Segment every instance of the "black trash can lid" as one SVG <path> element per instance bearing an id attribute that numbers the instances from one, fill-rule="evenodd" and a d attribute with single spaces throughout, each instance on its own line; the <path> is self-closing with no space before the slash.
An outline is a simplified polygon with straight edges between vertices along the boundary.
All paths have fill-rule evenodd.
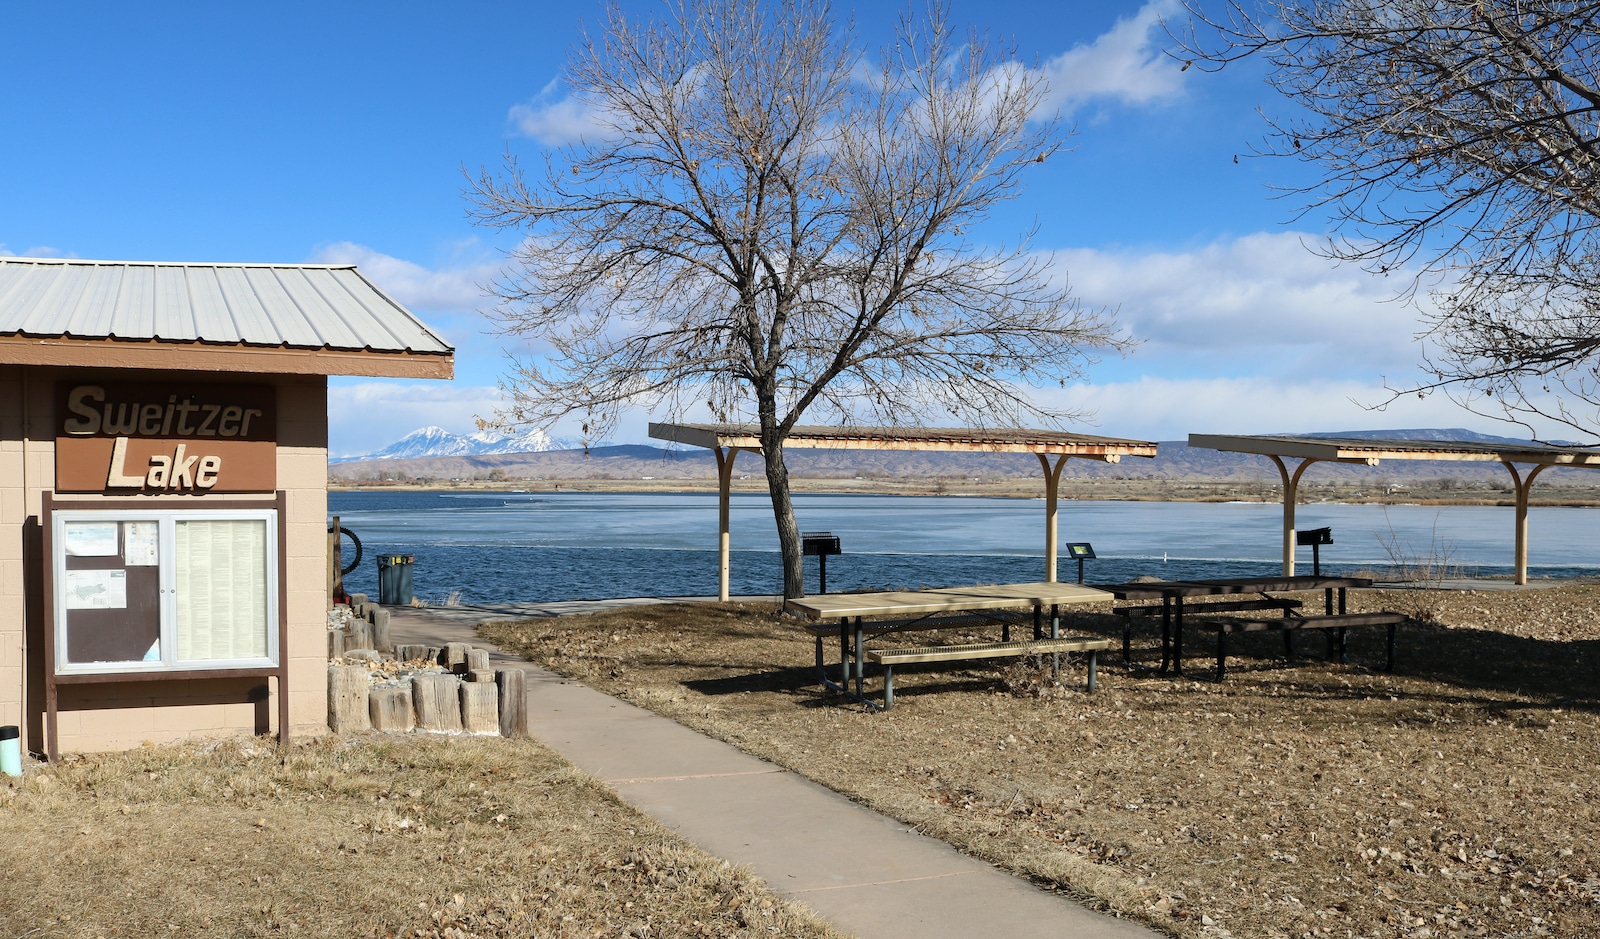
<path id="1" fill-rule="evenodd" d="M 18 739 L 20 735 L 18 725 L 5 725 L 0 727 L 0 740 Z"/>

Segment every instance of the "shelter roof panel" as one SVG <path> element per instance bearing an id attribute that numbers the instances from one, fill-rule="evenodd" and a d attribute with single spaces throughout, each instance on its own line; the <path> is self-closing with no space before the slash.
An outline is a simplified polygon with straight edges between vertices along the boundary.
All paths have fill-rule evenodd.
<path id="1" fill-rule="evenodd" d="M 0 258 L 0 336 L 143 340 L 450 356 L 454 350 L 417 318 L 364 278 L 353 265 L 260 265 Z"/>
<path id="2" fill-rule="evenodd" d="M 352 265 L 214 264 L 2 257 L 0 261 L 0 364 L 146 366 L 152 359 L 169 368 L 270 370 L 288 373 L 386 375 L 397 377 L 451 377 L 454 350 L 405 308 L 377 288 Z"/>
<path id="3" fill-rule="evenodd" d="M 1481 441 L 1398 440 L 1378 438 L 1360 438 L 1191 434 L 1188 441 L 1191 447 L 1233 452 L 1329 461 L 1377 463 L 1383 460 L 1467 461 L 1533 463 L 1600 467 L 1600 449 L 1527 443 L 1515 444 Z"/>
<path id="4" fill-rule="evenodd" d="M 1107 437 L 1048 430 L 1013 428 L 954 428 L 843 426 L 796 426 L 786 439 L 786 446 L 798 449 L 861 449 L 951 451 L 1011 453 L 1047 453 L 1103 459 L 1113 463 L 1125 455 L 1155 457 L 1158 444 L 1149 441 Z M 649 434 L 652 438 L 708 448 L 731 447 L 760 451 L 759 430 L 755 425 L 650 423 Z"/>

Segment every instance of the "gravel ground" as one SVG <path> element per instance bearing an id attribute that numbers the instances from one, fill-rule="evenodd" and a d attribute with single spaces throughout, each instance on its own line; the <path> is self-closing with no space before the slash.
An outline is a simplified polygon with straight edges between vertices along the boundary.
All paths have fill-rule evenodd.
<path id="1" fill-rule="evenodd" d="M 1277 636 L 1253 635 L 1230 643 L 1230 676 L 1218 685 L 1204 668 L 1185 680 L 1152 673 L 1153 638 L 1138 636 L 1136 666 L 1102 665 L 1100 693 L 1083 694 L 1080 662 L 1055 682 L 1035 662 L 965 669 L 942 666 L 896 670 L 896 708 L 876 714 L 815 686 L 810 637 L 768 606 L 663 606 L 483 627 L 486 639 L 794 770 L 973 853 L 1114 913 L 1187 937 L 1600 936 L 1600 823 L 1594 786 L 1600 731 L 1594 670 L 1600 663 L 1599 587 L 1575 584 L 1546 591 L 1353 591 L 1351 609 L 1399 609 L 1422 621 L 1400 631 L 1397 672 L 1383 673 L 1382 630 L 1351 632 L 1349 666 L 1302 658 L 1286 663 Z M 1106 607 L 1073 614 L 1068 633 L 1120 636 L 1120 622 Z M 1211 639 L 1190 639 L 1205 665 Z M 1322 649 L 1315 636 L 1304 638 L 1304 652 Z"/>

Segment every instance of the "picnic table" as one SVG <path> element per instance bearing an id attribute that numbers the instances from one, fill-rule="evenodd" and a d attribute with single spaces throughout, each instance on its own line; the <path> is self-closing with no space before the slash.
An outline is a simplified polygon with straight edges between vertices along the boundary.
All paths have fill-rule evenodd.
<path id="1" fill-rule="evenodd" d="M 1083 585 L 1053 582 L 1027 583 L 865 593 L 828 594 L 787 600 L 784 608 L 811 621 L 805 627 L 815 636 L 819 682 L 877 708 L 864 697 L 864 663 L 869 656 L 885 668 L 884 709 L 893 706 L 893 664 L 987 658 L 1034 653 L 1050 653 L 1057 668 L 1061 652 L 1090 652 L 1089 691 L 1094 689 L 1094 655 L 1111 644 L 1109 639 L 1060 637 L 1060 605 L 1112 600 L 1111 593 Z M 1001 628 L 1000 643 L 960 644 L 896 650 L 866 650 L 866 641 L 897 632 L 988 626 Z M 840 650 L 840 680 L 836 683 L 828 678 L 824 657 L 824 639 L 837 632 Z M 1032 641 L 1011 642 L 1011 627 L 1027 623 L 1018 610 L 1032 610 Z M 1045 636 L 1045 607 L 1049 607 L 1049 637 Z M 856 685 L 853 695 L 849 687 L 852 676 Z"/>
<path id="2" fill-rule="evenodd" d="M 1226 651 L 1226 635 L 1230 632 L 1282 628 L 1287 652 L 1292 656 L 1291 629 L 1318 628 L 1338 631 L 1338 647 L 1342 656 L 1344 630 L 1352 626 L 1385 625 L 1390 629 L 1389 668 L 1393 667 L 1393 626 L 1405 616 L 1393 613 L 1347 614 L 1346 590 L 1372 586 L 1371 579 L 1312 575 L 1306 576 L 1276 576 L 1207 580 L 1134 582 L 1096 586 L 1122 601 L 1160 601 L 1160 606 L 1123 607 L 1115 611 L 1128 618 L 1124 628 L 1124 662 L 1130 660 L 1131 617 L 1159 613 L 1162 621 L 1162 661 L 1159 671 L 1183 674 L 1183 630 L 1187 598 L 1258 595 L 1256 599 L 1213 602 L 1188 606 L 1190 613 L 1233 613 L 1252 610 L 1279 610 L 1281 619 L 1237 618 L 1210 621 L 1219 634 L 1217 678 L 1223 676 Z M 1307 617 L 1295 613 L 1303 602 L 1270 595 L 1274 593 L 1316 591 L 1324 591 L 1324 615 Z M 1330 653 L 1335 634 L 1329 631 Z"/>

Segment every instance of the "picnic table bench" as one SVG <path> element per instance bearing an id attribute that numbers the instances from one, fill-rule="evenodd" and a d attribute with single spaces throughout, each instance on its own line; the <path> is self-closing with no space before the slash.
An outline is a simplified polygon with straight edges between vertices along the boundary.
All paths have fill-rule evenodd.
<path id="1" fill-rule="evenodd" d="M 884 672 L 884 709 L 893 707 L 893 667 L 897 664 L 967 660 L 1015 656 L 1049 654 L 1053 656 L 1053 675 L 1059 675 L 1059 654 L 1066 652 L 1088 653 L 1086 690 L 1093 694 L 1097 685 L 1097 652 L 1113 647 L 1113 640 L 1093 638 L 1044 638 L 1031 641 L 1003 641 L 998 643 L 970 644 L 894 649 L 875 649 L 866 651 L 867 657 L 881 665 Z"/>
<path id="2" fill-rule="evenodd" d="M 1053 582 L 851 594 L 831 594 L 787 600 L 785 609 L 811 619 L 804 627 L 816 638 L 816 661 L 820 683 L 879 709 L 864 697 L 864 662 L 869 656 L 885 670 L 884 710 L 892 706 L 892 666 L 913 661 L 955 661 L 1049 653 L 1057 670 L 1061 652 L 1108 649 L 1111 640 L 1061 638 L 1059 631 L 1059 607 L 1065 604 L 1110 600 L 1110 595 L 1094 588 Z M 988 627 L 999 626 L 1003 634 L 1001 643 L 964 643 L 907 650 L 866 650 L 867 640 L 898 632 Z M 840 682 L 829 680 L 824 659 L 824 638 L 837 633 L 840 645 Z M 1028 622 L 1020 609 L 1032 610 L 1033 642 L 1011 642 L 1011 627 Z M 1049 607 L 1049 637 L 1045 637 L 1045 606 Z M 1094 643 L 1094 649 L 1074 647 L 1073 643 Z M 856 681 L 853 695 L 849 686 L 852 677 Z"/>
<path id="3" fill-rule="evenodd" d="M 1327 631 L 1328 646 L 1327 659 L 1331 662 L 1337 652 L 1339 662 L 1347 662 L 1346 630 L 1353 627 L 1384 626 L 1387 630 L 1385 671 L 1393 671 L 1396 628 L 1411 621 L 1407 614 L 1389 611 L 1369 613 L 1346 613 L 1306 616 L 1287 616 L 1283 618 L 1248 618 L 1226 617 L 1201 621 L 1204 627 L 1217 632 L 1217 652 L 1216 681 L 1224 679 L 1228 635 L 1241 632 L 1282 631 L 1284 638 L 1286 658 L 1293 660 L 1292 636 L 1295 631 L 1311 629 Z"/>

